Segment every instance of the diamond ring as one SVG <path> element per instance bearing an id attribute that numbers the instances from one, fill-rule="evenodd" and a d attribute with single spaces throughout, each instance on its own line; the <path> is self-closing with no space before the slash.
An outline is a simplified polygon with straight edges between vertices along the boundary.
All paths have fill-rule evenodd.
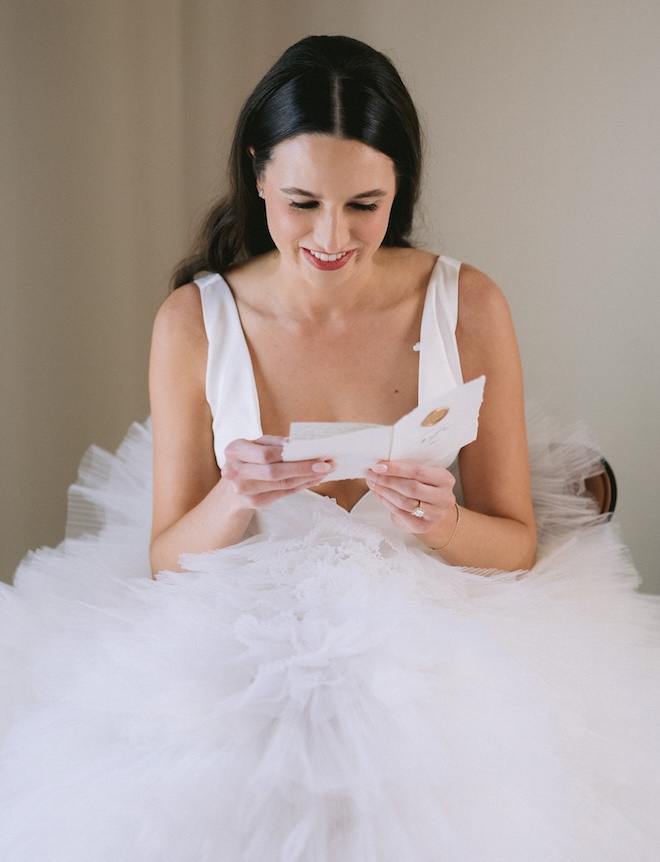
<path id="1" fill-rule="evenodd" d="M 421 501 L 418 501 L 418 504 L 415 508 L 411 513 L 414 517 L 421 519 L 426 515 L 424 510 L 421 506 Z"/>

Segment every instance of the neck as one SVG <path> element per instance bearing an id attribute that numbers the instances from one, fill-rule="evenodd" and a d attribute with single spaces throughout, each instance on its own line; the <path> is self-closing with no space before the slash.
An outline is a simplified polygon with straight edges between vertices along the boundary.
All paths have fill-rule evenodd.
<path id="1" fill-rule="evenodd" d="M 382 254 L 360 265 L 357 272 L 350 276 L 339 271 L 330 273 L 310 271 L 290 265 L 275 254 L 271 262 L 269 275 L 279 310 L 294 318 L 313 319 L 341 318 L 363 309 L 372 309 L 380 305 L 389 305 L 392 299 L 388 291 L 383 289 L 387 271 Z"/>

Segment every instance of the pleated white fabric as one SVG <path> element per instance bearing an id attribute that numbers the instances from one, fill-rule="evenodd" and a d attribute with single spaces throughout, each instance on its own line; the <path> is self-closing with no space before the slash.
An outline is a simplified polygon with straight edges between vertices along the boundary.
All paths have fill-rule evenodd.
<path id="1" fill-rule="evenodd" d="M 320 497 L 307 493 L 268 510 L 268 531 L 237 546 L 185 559 L 190 571 L 150 580 L 145 551 L 149 527 L 149 427 L 135 426 L 115 458 L 93 451 L 75 488 L 70 535 L 59 548 L 30 555 L 17 573 L 16 587 L 1 590 L 4 740 L 0 749 L 0 858 L 13 862 L 277 860 L 281 862 L 393 862 L 567 860 L 578 862 L 651 862 L 657 858 L 660 745 L 653 718 L 660 708 L 657 602 L 634 591 L 638 580 L 613 526 L 602 522 L 572 488 L 585 468 L 577 446 L 548 449 L 534 471 L 539 521 L 546 526 L 543 555 L 531 573 L 482 575 L 447 565 Z M 101 527 L 93 534 L 79 535 L 89 520 L 85 499 Z"/>

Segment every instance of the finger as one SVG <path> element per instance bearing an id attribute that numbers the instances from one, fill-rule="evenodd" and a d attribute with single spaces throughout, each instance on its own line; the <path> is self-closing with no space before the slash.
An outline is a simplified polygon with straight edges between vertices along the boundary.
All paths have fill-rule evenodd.
<path id="1" fill-rule="evenodd" d="M 382 462 L 366 472 L 366 480 L 371 489 L 389 489 L 412 501 L 423 501 L 432 505 L 450 505 L 453 499 L 453 488 L 455 484 L 455 478 L 449 471 L 442 467 L 412 464 L 408 462 Z M 394 464 L 393 470 L 389 469 L 390 463 Z M 407 508 L 404 503 L 401 508 Z"/>
<path id="2" fill-rule="evenodd" d="M 385 487 L 371 489 L 381 501 L 387 504 L 389 510 L 410 518 L 418 522 L 424 520 L 434 522 L 442 518 L 442 513 L 445 507 L 430 501 L 428 494 L 426 500 L 421 496 L 410 496 L 404 495 Z M 413 511 L 417 511 L 421 509 L 424 515 L 420 516 L 412 515 Z"/>
<path id="3" fill-rule="evenodd" d="M 231 442 L 225 449 L 225 455 L 226 463 L 263 465 L 281 464 L 300 465 L 300 471 L 294 465 L 294 471 L 308 473 L 323 474 L 328 473 L 336 467 L 333 461 L 315 458 L 302 461 L 282 461 L 282 446 L 285 438 L 272 436 L 265 436 L 254 440 L 238 439 Z"/>
<path id="4" fill-rule="evenodd" d="M 444 485 L 432 485 L 413 480 L 394 477 L 380 477 L 367 476 L 367 483 L 371 490 L 385 497 L 404 511 L 411 511 L 420 505 L 427 510 L 433 509 L 441 509 L 453 504 L 454 497 L 452 488 L 454 484 L 443 479 Z"/>
<path id="5" fill-rule="evenodd" d="M 334 463 L 313 461 L 257 463 L 232 460 L 228 460 L 225 464 L 223 470 L 223 476 L 231 482 L 235 489 L 241 493 L 252 493 L 258 490 L 267 491 L 292 488 L 302 483 L 317 484 L 326 475 L 334 469 Z"/>
<path id="6" fill-rule="evenodd" d="M 314 479 L 296 483 L 285 488 L 281 486 L 271 489 L 265 490 L 262 484 L 255 486 L 252 492 L 242 493 L 240 495 L 243 500 L 252 508 L 258 509 L 263 508 L 284 497 L 312 487 L 318 483 L 318 479 Z"/>
<path id="7" fill-rule="evenodd" d="M 389 511 L 392 522 L 400 529 L 412 534 L 423 533 L 427 532 L 438 522 L 443 519 L 438 516 L 432 516 L 430 512 L 425 511 L 424 516 L 420 518 L 412 515 L 410 511 L 401 509 L 387 499 L 379 498 L 386 509 Z"/>
<path id="8" fill-rule="evenodd" d="M 266 464 L 281 461 L 283 438 L 271 436 L 261 438 L 257 440 L 237 439 L 229 443 L 224 452 L 226 459 L 259 464 Z"/>
<path id="9" fill-rule="evenodd" d="M 232 457 L 238 452 L 245 455 L 245 448 L 238 444 L 232 451 L 226 450 L 229 457 L 222 469 L 223 476 L 231 482 L 234 490 L 243 495 L 295 488 L 302 484 L 316 485 L 335 468 L 334 462 L 314 460 L 298 461 L 271 461 L 267 462 L 243 461 Z"/>
<path id="10" fill-rule="evenodd" d="M 368 471 L 379 477 L 394 477 L 414 480 L 427 485 L 442 485 L 449 484 L 452 488 L 456 479 L 447 468 L 436 465 L 420 464 L 407 461 L 380 461 Z"/>

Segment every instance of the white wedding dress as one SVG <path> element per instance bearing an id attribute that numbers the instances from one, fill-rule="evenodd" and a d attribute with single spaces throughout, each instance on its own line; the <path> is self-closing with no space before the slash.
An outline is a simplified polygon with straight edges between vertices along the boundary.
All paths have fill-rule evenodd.
<path id="1" fill-rule="evenodd" d="M 4 862 L 573 862 L 656 862 L 660 857 L 660 613 L 655 599 L 636 593 L 637 577 L 613 525 L 602 522 L 576 490 L 589 467 L 578 439 L 532 418 L 530 437 L 535 504 L 541 534 L 540 561 L 527 574 L 482 574 L 449 565 L 393 527 L 386 512 L 369 493 L 348 513 L 329 499 L 305 491 L 260 511 L 240 545 L 184 558 L 188 572 L 150 578 L 147 549 L 150 515 L 150 437 L 148 425 L 134 426 L 116 456 L 92 449 L 71 492 L 68 537 L 58 548 L 30 553 L 0 597 L 0 859 Z M 230 289 L 218 275 L 199 281 L 210 348 L 207 387 L 219 464 L 230 439 L 261 435 L 259 405 L 249 354 Z M 420 401 L 461 382 L 455 335 L 458 263 L 441 257 L 429 284 L 420 337 Z"/>

